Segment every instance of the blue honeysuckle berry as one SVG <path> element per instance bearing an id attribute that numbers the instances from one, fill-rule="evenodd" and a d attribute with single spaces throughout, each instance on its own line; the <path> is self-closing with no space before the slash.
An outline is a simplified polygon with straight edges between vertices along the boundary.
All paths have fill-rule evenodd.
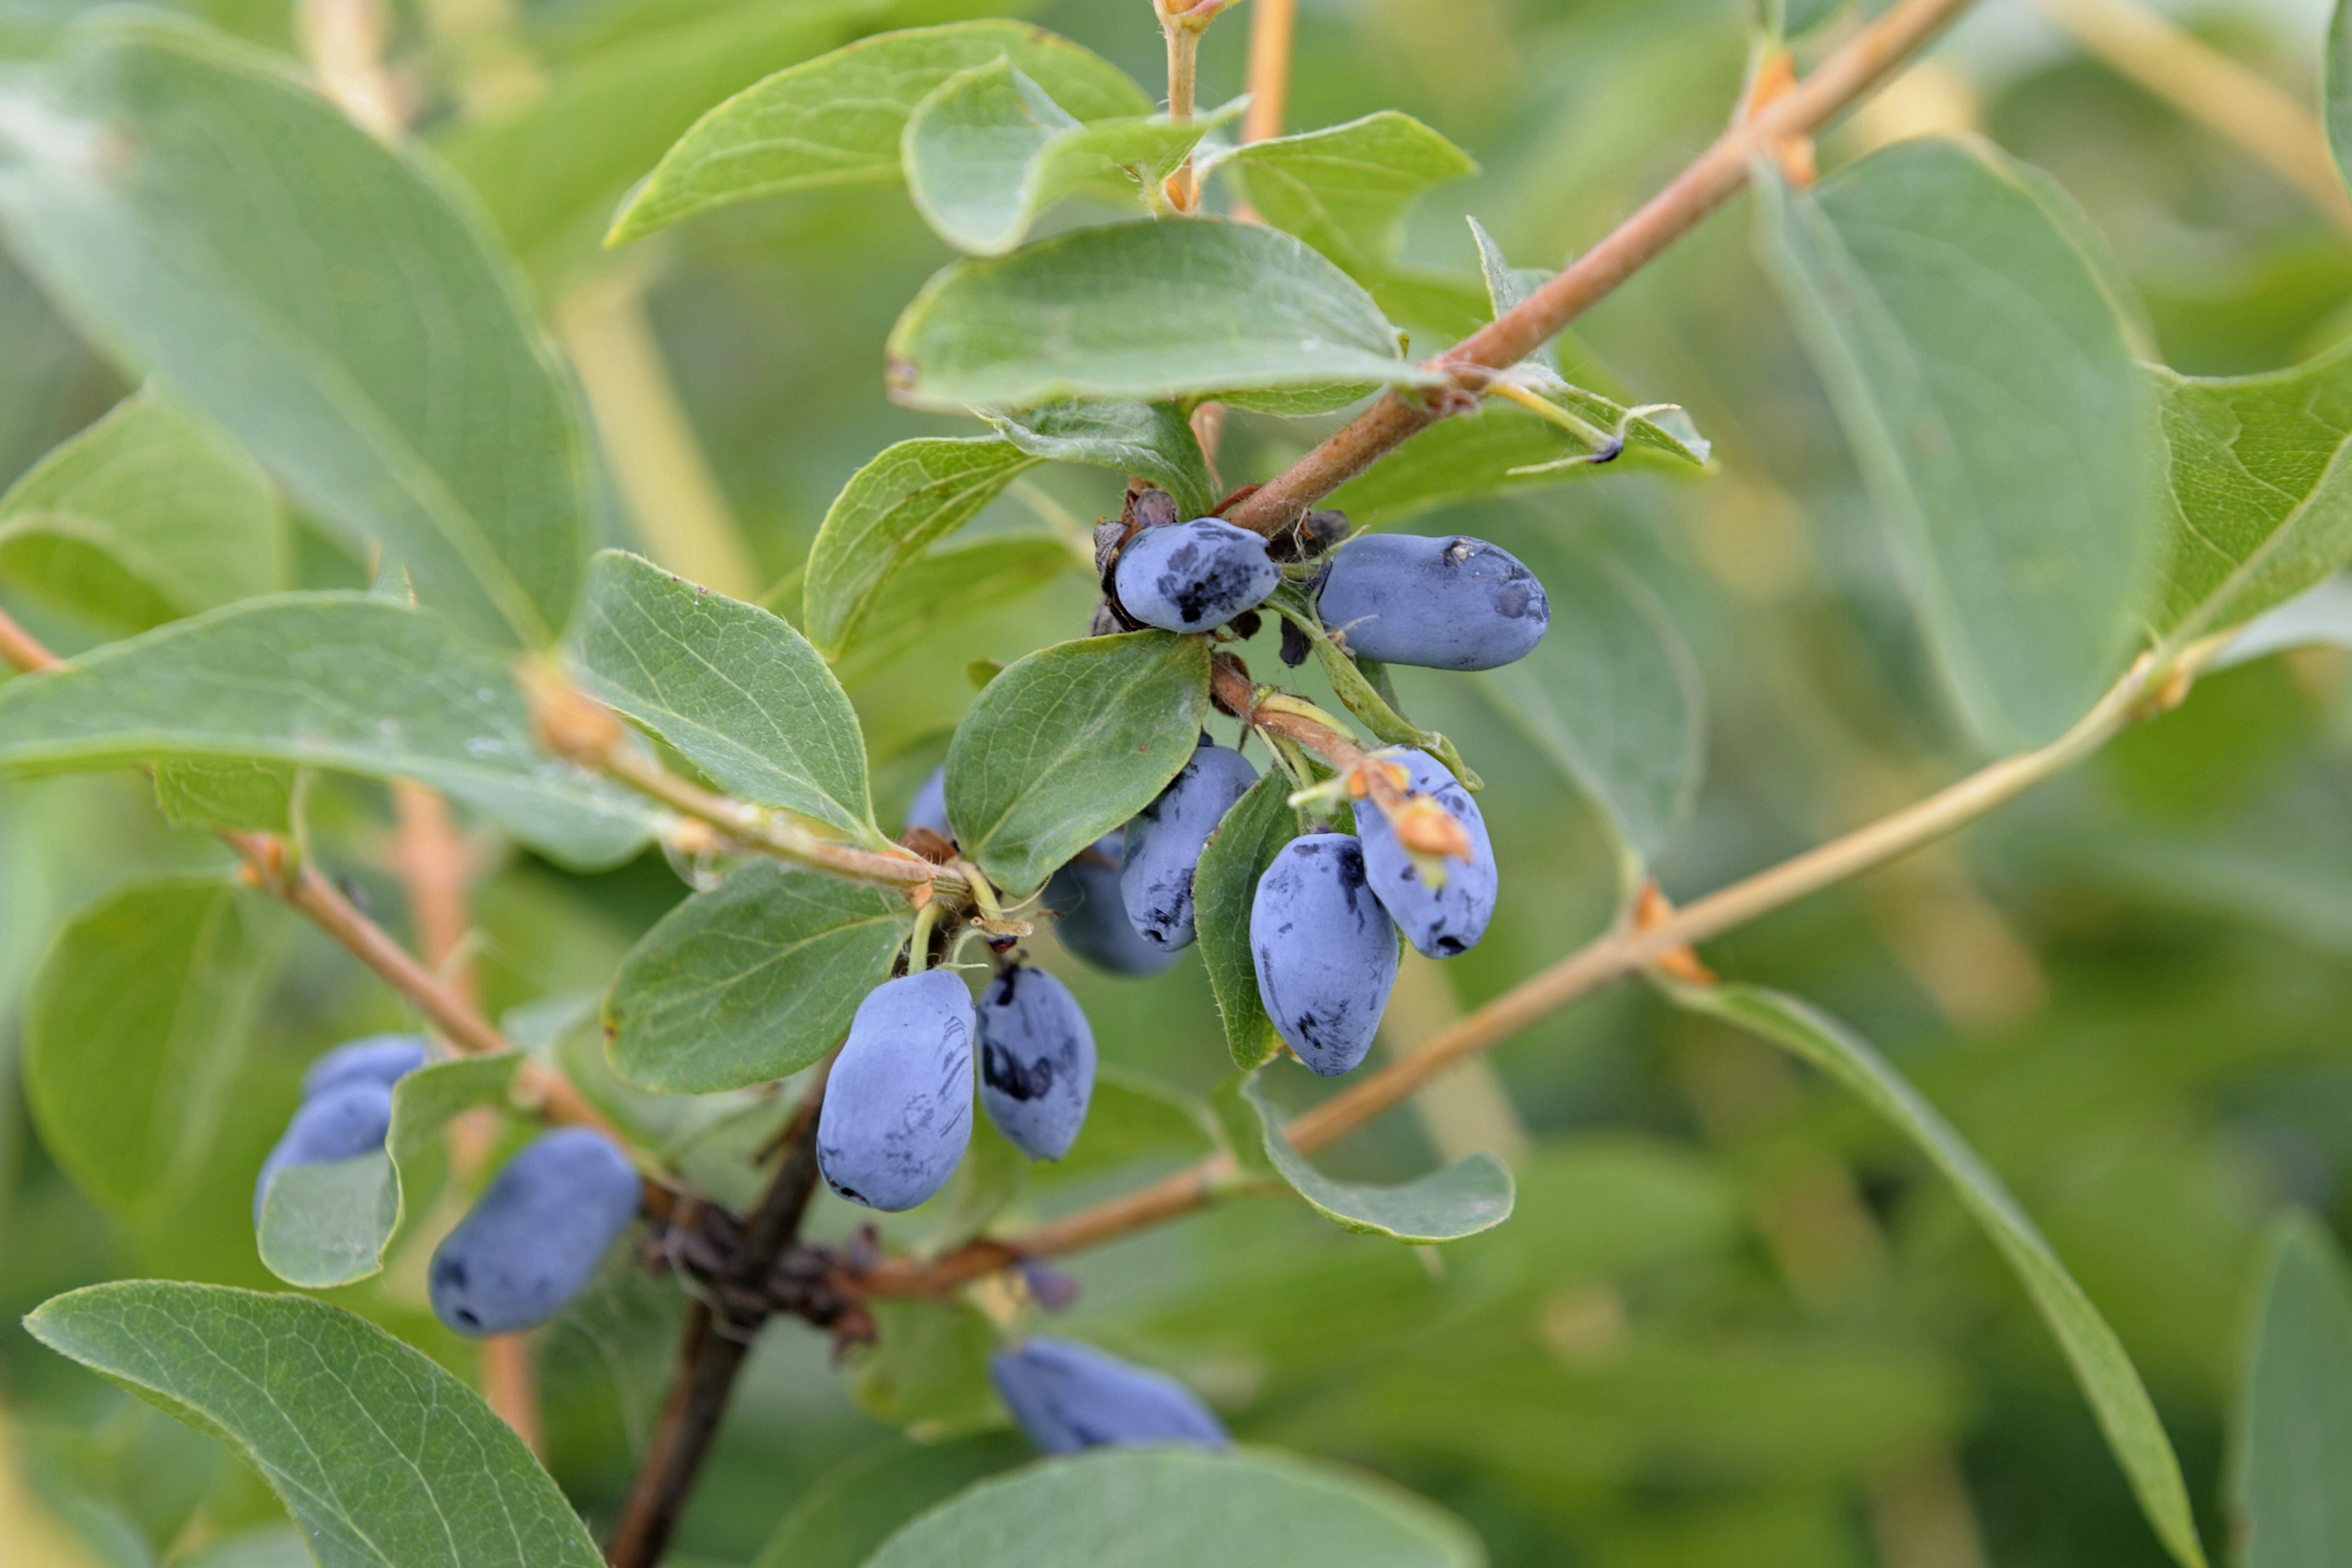
<path id="1" fill-rule="evenodd" d="M 1367 881 L 1362 845 L 1352 836 L 1327 832 L 1306 835 L 1285 845 L 1261 878 L 1253 900 L 1250 942 L 1261 999 L 1278 1033 L 1311 1070 L 1327 1077 L 1348 1072 L 1361 1062 L 1373 1042 L 1400 961 L 1396 930 Z"/>
<path id="2" fill-rule="evenodd" d="M 1143 530 L 1126 542 L 1112 570 L 1112 582 L 1120 604 L 1136 622 L 1171 631 L 1194 634 L 1219 626 L 1262 603 L 1281 582 L 1282 573 L 1261 536 L 1216 518 L 1202 518 Z"/>
<path id="3" fill-rule="evenodd" d="M 332 1086 L 303 1100 L 290 1119 L 286 1131 L 266 1158 L 257 1176 L 254 1194 L 254 1219 L 258 1226 L 268 1185 L 276 1173 L 289 1166 L 328 1163 L 355 1158 L 383 1148 L 393 1115 L 390 1086 L 374 1078 L 361 1078 Z"/>
<path id="4" fill-rule="evenodd" d="M 950 971 L 932 970 L 884 982 L 862 1001 L 829 1077 L 819 1120 L 817 1145 L 820 1170 L 834 1191 L 850 1201 L 890 1213 L 912 1208 L 932 1195 L 951 1175 L 968 1146 L 971 1130 L 975 1013 L 965 982 Z"/>
<path id="5" fill-rule="evenodd" d="M 589 1128 L 569 1127 L 544 1132 L 516 1153 L 434 1255 L 427 1276 L 433 1310 L 443 1323 L 460 1334 L 480 1336 L 520 1331 L 553 1319 L 585 1286 L 604 1256 L 627 1226 L 638 1209 L 642 1183 L 625 1157 L 609 1139 Z"/>
<path id="6" fill-rule="evenodd" d="M 1386 816 L 1372 802 L 1359 803 L 1355 815 L 1370 886 L 1406 938 L 1425 957 L 1446 958 L 1466 952 L 1482 939 L 1496 910 L 1498 870 L 1481 812 L 1466 790 L 1441 763 L 1423 751 L 1408 750 L 1393 757 L 1411 773 L 1411 790 L 1432 798 L 1466 829 L 1474 851 L 1467 859 L 1445 857 L 1444 887 L 1433 889 L 1401 843 Z"/>
<path id="7" fill-rule="evenodd" d="M 990 1376 L 1001 1398 L 1029 1438 L 1048 1454 L 1066 1454 L 1103 1445 L 1179 1444 L 1226 1448 L 1232 1442 L 1222 1423 L 1191 1390 L 1166 1374 L 1129 1363 L 1088 1346 L 1050 1338 L 1034 1337 L 1016 1347 L 1001 1348 L 990 1357 Z"/>
<path id="8" fill-rule="evenodd" d="M 1138 933 L 1125 909 L 1121 886 L 1124 854 L 1124 832 L 1112 832 L 1059 868 L 1048 881 L 1040 900 L 1040 910 L 1054 918 L 1056 935 L 1066 950 L 1093 967 L 1116 974 L 1138 978 L 1162 973 L 1178 961 L 1178 951 L 1155 947 Z"/>
<path id="9" fill-rule="evenodd" d="M 1325 626 L 1339 634 L 1352 655 L 1382 662 L 1462 671 L 1487 669 L 1512 663 L 1534 649 L 1549 627 L 1549 601 L 1541 584 L 1525 565 L 1497 545 L 1462 536 L 1437 538 L 1396 534 L 1370 534 L 1351 540 L 1336 551 L 1318 594 L 1318 610 Z"/>
<path id="10" fill-rule="evenodd" d="M 1189 762 L 1153 801 L 1130 820 L 1125 831 L 1120 888 L 1123 904 L 1136 932 L 1154 948 L 1175 952 L 1195 941 L 1193 880 L 1203 847 L 1229 809 L 1257 783 L 1257 772 L 1238 751 L 1209 743 L 1205 736 Z"/>
<path id="11" fill-rule="evenodd" d="M 348 1082 L 365 1080 L 378 1082 L 388 1087 L 430 1062 L 431 1049 L 424 1037 L 411 1034 L 385 1034 L 359 1038 L 334 1047 L 313 1062 L 303 1076 L 300 1093 L 305 1101 Z"/>
<path id="12" fill-rule="evenodd" d="M 1034 1159 L 1057 1161 L 1067 1152 L 1083 1125 L 1096 1077 L 1097 1047 L 1090 1026 L 1077 1001 L 1056 977 L 1041 970 L 1016 964 L 1003 969 L 983 990 L 976 1013 L 980 1052 L 980 1099 L 992 1121 L 1007 1139 Z"/>

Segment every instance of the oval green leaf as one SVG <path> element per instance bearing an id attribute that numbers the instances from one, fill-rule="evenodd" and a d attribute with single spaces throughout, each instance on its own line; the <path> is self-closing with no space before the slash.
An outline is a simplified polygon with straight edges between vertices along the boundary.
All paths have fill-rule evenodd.
<path id="1" fill-rule="evenodd" d="M 1051 647 L 1013 664 L 987 685 L 960 724 L 946 758 L 946 796 L 959 845 L 1005 894 L 1019 900 L 1034 892 L 1061 865 L 1151 801 L 1189 759 L 1208 710 L 1209 647 L 1204 638 L 1152 631 L 1080 640 Z"/>
<path id="2" fill-rule="evenodd" d="M 1280 848 L 1299 833 L 1297 814 L 1287 802 L 1292 784 L 1287 772 L 1272 767 L 1227 813 L 1202 853 L 1194 876 L 1196 927 L 1203 962 L 1219 1010 L 1229 1050 L 1236 1066 L 1246 1072 L 1274 1058 L 1284 1047 L 1260 997 L 1248 931 L 1257 882 Z"/>
<path id="3" fill-rule="evenodd" d="M 581 1521 L 520 1438 L 476 1394 L 425 1356 L 362 1319 L 308 1299 L 195 1284 L 138 1280 L 94 1286 L 53 1299 L 24 1320 L 28 1332 L 53 1350 L 96 1371 L 174 1417 L 235 1447 L 268 1483 L 305 1533 L 322 1568 L 601 1568 L 602 1560 Z"/>
<path id="4" fill-rule="evenodd" d="M 2305 1215 L 2283 1223 L 2271 1241 L 2247 1358 L 2231 1485 L 2234 1536 L 2247 1544 L 2239 1568 L 2297 1568 L 2337 1563 L 2352 1535 L 2352 1497 L 2343 1481 L 2352 1471 L 2352 1281 L 2342 1254 L 2323 1226 Z"/>
<path id="5" fill-rule="evenodd" d="M 2184 1568 L 2204 1568 L 2205 1562 L 2177 1458 L 2140 1377 L 2114 1331 L 1999 1178 L 1934 1106 L 1866 1041 L 1800 999 L 1750 985 L 1696 986 L 1654 976 L 1670 1000 L 1781 1047 L 1839 1081 L 1906 1135 L 1950 1183 L 1959 1201 L 2011 1264 L 2063 1351 L 2147 1519 L 2163 1545 Z"/>
<path id="6" fill-rule="evenodd" d="M 861 1455 L 819 1479 L 798 1501 L 763 1549 L 752 1568 L 859 1568 L 898 1526 L 977 1481 L 1012 1468 L 1034 1457 L 1027 1442 L 1008 1432 L 987 1432 L 936 1443 L 895 1442 Z"/>
<path id="7" fill-rule="evenodd" d="M 632 1083 L 655 1090 L 703 1094 L 778 1079 L 814 1063 L 843 1039 L 858 1004 L 887 974 L 908 929 L 909 912 L 902 897 L 764 860 L 744 866 L 713 889 L 694 895 L 659 921 L 625 959 L 605 1002 L 604 1017 L 613 1065 Z"/>
<path id="8" fill-rule="evenodd" d="M 1152 101 L 1131 79 L 1096 55 L 1044 29 L 1008 20 L 985 20 L 878 35 L 769 77 L 709 110 L 669 150 L 616 219 L 607 243 L 623 243 L 717 206 L 790 191 L 848 184 L 886 184 L 899 177 L 903 131 L 917 105 L 950 75 L 1005 58 L 1079 121 L 1150 114 Z"/>
<path id="9" fill-rule="evenodd" d="M 404 567 L 420 597 L 478 637 L 542 647 L 568 620 L 585 554 L 593 459 L 575 402 L 545 350 L 516 276 L 467 203 L 430 165 L 378 142 L 263 56 L 177 24 L 106 19 L 82 29 L 63 60 L 0 91 L 0 214 L 20 258 L 94 341 L 163 382 L 239 438 L 312 513 L 360 543 L 378 542 Z"/>
<path id="10" fill-rule="evenodd" d="M 1004 258 L 967 259 L 939 273 L 900 316 L 887 344 L 891 395 L 917 407 L 1018 406 L 1070 396 L 1151 401 L 1207 395 L 1284 414 L 1336 409 L 1382 384 L 1430 384 L 1441 378 L 1403 360 L 1396 333 L 1362 287 L 1303 243 L 1272 229 L 1208 218 L 1089 227 L 1040 241 Z"/>
<path id="11" fill-rule="evenodd" d="M 596 556 L 567 650 L 583 689 L 636 721 L 674 746 L 723 789 L 746 800 L 802 814 L 880 848 L 887 841 L 873 823 L 863 733 L 850 700 L 810 642 L 777 616 L 685 581 L 633 554 L 611 550 Z"/>
<path id="12" fill-rule="evenodd" d="M 1174 404 L 1062 398 L 1016 410 L 976 409 L 1004 438 L 1033 457 L 1112 468 L 1150 481 L 1171 492 L 1184 518 L 1209 515 L 1217 498 L 1204 458 L 1183 410 Z"/>
<path id="13" fill-rule="evenodd" d="M 1349 1468 L 1267 1451 L 1102 1447 L 1073 1458 L 1045 1461 L 973 1487 L 890 1537 L 867 1568 L 1095 1568 L 1114 1561 L 1123 1568 L 1194 1568 L 1206 1562 L 1226 1568 L 1482 1568 L 1486 1557 L 1475 1536 L 1454 1517 L 1384 1480 Z"/>
<path id="14" fill-rule="evenodd" d="M 1240 1083 L 1237 1094 L 1256 1116 L 1265 1158 L 1273 1169 L 1317 1211 L 1346 1229 L 1415 1244 L 1432 1244 L 1457 1240 L 1495 1227 L 1511 1216 L 1516 1191 L 1509 1171 L 1491 1152 L 1475 1152 L 1416 1181 L 1393 1186 L 1341 1182 L 1324 1176 L 1296 1151 L 1283 1132 L 1280 1114 L 1265 1101 L 1258 1075 L 1253 1073 Z"/>
<path id="15" fill-rule="evenodd" d="M 1339 126 L 1243 143 L 1219 156 L 1213 168 L 1231 173 L 1244 197 L 1265 222 L 1300 238 L 1360 279 L 1370 281 L 1392 264 L 1404 215 L 1420 195 L 1435 185 L 1478 173 L 1476 161 L 1441 134 L 1408 114 L 1384 110 Z"/>

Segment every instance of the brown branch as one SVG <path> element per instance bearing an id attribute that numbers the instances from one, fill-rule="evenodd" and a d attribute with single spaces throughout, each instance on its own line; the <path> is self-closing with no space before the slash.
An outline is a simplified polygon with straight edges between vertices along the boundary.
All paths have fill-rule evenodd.
<path id="1" fill-rule="evenodd" d="M 816 1128 L 830 1062 L 817 1069 L 785 1135 L 783 1159 L 761 1202 L 741 1230 L 719 1297 L 698 1297 L 690 1308 L 679 1351 L 679 1370 L 654 1435 L 640 1464 L 605 1555 L 612 1568 L 651 1568 L 661 1560 L 725 1414 L 734 1385 L 766 1313 L 745 1303 L 761 1290 L 796 1236 L 817 1182 Z"/>
<path id="2" fill-rule="evenodd" d="M 1246 83 L 1252 100 L 1243 121 L 1242 142 L 1251 142 L 1280 136 L 1285 119 L 1295 32 L 1297 0 L 1253 0 Z"/>
<path id="3" fill-rule="evenodd" d="M 0 659 L 20 673 L 34 673 L 53 668 L 61 662 L 55 655 L 4 611 L 0 609 Z"/>
<path id="4" fill-rule="evenodd" d="M 1820 130 L 1966 8 L 1970 0 L 1901 0 L 1823 61 L 1787 93 L 1735 124 L 1636 213 L 1517 306 L 1430 363 L 1442 370 L 1502 369 L 1518 362 L 1564 328 L 1744 187 L 1755 154 Z M 1433 407 L 1392 393 L 1223 515 L 1229 521 L 1270 536 L 1296 524 L 1324 497 L 1451 409 L 1456 400 L 1438 399 Z"/>

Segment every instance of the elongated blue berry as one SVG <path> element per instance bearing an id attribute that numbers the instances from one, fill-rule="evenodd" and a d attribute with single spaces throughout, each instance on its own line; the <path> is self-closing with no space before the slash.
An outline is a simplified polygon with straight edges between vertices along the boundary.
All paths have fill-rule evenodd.
<path id="1" fill-rule="evenodd" d="M 950 971 L 932 970 L 885 982 L 862 1001 L 829 1078 L 819 1119 L 817 1147 L 821 1172 L 836 1194 L 856 1203 L 892 1213 L 912 1208 L 934 1194 L 951 1176 L 968 1144 L 971 1129 L 974 1010 L 965 983 Z"/>
<path id="2" fill-rule="evenodd" d="M 1120 890 L 1126 911 L 1138 934 L 1155 948 L 1174 952 L 1195 941 L 1193 879 L 1204 845 L 1229 809 L 1258 781 L 1255 767 L 1236 751 L 1206 742 L 1205 737 L 1191 760 L 1154 801 L 1141 810 L 1126 826 Z"/>
<path id="3" fill-rule="evenodd" d="M 920 826 L 952 843 L 953 834 L 947 812 L 944 790 L 944 766 L 934 769 L 919 788 L 908 808 L 905 826 L 908 829 Z"/>
<path id="4" fill-rule="evenodd" d="M 1184 1385 L 1164 1373 L 1128 1363 L 1088 1346 L 1036 1336 L 1015 1348 L 999 1349 L 990 1359 L 990 1375 L 997 1392 L 1025 1434 L 1047 1454 L 1066 1454 L 1103 1445 L 1183 1444 L 1218 1447 L 1230 1447 L 1231 1439 L 1219 1419 Z"/>
<path id="5" fill-rule="evenodd" d="M 1277 1031 L 1307 1067 L 1324 1077 L 1342 1074 L 1360 1064 L 1372 1043 L 1398 969 L 1396 930 L 1367 882 L 1362 846 L 1354 836 L 1317 832 L 1285 844 L 1259 881 L 1251 909 L 1251 947 L 1262 1001 Z"/>
<path id="6" fill-rule="evenodd" d="M 544 1132 L 514 1155 L 461 1223 L 442 1242 L 430 1265 L 428 1285 L 435 1313 L 449 1329 L 471 1336 L 510 1333 L 553 1319 L 585 1286 L 604 1255 L 625 1229 L 638 1207 L 642 1184 L 628 1162 L 606 1137 L 587 1128 L 569 1127 Z"/>
<path id="7" fill-rule="evenodd" d="M 1121 975 L 1143 977 L 1163 972 L 1177 961 L 1177 951 L 1159 949 L 1140 937 L 1126 912 L 1120 886 L 1124 855 L 1124 835 L 1114 831 L 1058 869 L 1048 882 L 1040 901 L 1041 909 L 1055 917 L 1056 934 L 1068 952 L 1095 967 Z"/>
<path id="8" fill-rule="evenodd" d="M 1470 795 L 1441 763 L 1423 752 L 1411 749 L 1394 758 L 1409 770 L 1413 792 L 1432 797 L 1466 829 L 1474 851 L 1469 858 L 1444 858 L 1443 888 L 1433 888 L 1401 844 L 1385 815 L 1370 801 L 1359 803 L 1355 815 L 1370 886 L 1407 939 L 1423 955 L 1444 959 L 1469 950 L 1482 938 L 1495 911 L 1498 871 L 1482 814 Z"/>
<path id="9" fill-rule="evenodd" d="M 289 1166 L 331 1163 L 354 1158 L 383 1147 L 392 1114 L 391 1089 L 376 1079 L 362 1079 L 335 1086 L 305 1100 L 293 1115 L 283 1135 L 267 1156 L 257 1179 L 254 1196 L 254 1219 L 258 1226 L 269 1182 L 279 1170 Z"/>
<path id="10" fill-rule="evenodd" d="M 1462 536 L 1441 538 L 1373 533 L 1354 539 L 1335 552 L 1318 599 L 1320 616 L 1357 656 L 1384 662 L 1464 671 L 1491 668 L 1514 662 L 1533 649 L 1548 629 L 1549 604 L 1542 585 L 1525 565 L 1495 544 Z"/>
<path id="11" fill-rule="evenodd" d="M 1069 1149 L 1084 1123 L 1095 1079 L 1097 1049 L 1087 1019 L 1074 995 L 1051 973 L 1016 964 L 1001 972 L 983 991 L 977 1012 L 982 1104 L 1001 1133 L 1034 1159 L 1059 1160 Z"/>
<path id="12" fill-rule="evenodd" d="M 374 1081 L 388 1087 L 427 1063 L 431 1054 L 426 1040 L 415 1035 L 388 1034 L 360 1038 L 335 1047 L 313 1062 L 304 1075 L 301 1087 L 302 1099 L 310 1100 L 333 1088 L 353 1081 Z"/>
<path id="13" fill-rule="evenodd" d="M 1281 582 L 1281 570 L 1269 554 L 1265 541 L 1255 533 L 1211 517 L 1142 530 L 1126 543 L 1113 569 L 1113 583 L 1119 602 L 1134 620 L 1166 630 L 1191 633 L 1215 628 L 1263 602 Z"/>

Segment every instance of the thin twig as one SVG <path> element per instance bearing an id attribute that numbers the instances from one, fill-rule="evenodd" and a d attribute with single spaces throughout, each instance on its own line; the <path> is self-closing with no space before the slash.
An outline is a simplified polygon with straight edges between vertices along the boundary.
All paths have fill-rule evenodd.
<path id="1" fill-rule="evenodd" d="M 679 1350 L 679 1369 L 657 1426 L 642 1459 L 605 1555 L 612 1568 L 650 1568 L 661 1559 L 723 1418 L 734 1385 L 763 1320 L 759 1315 L 715 1307 L 709 1298 L 698 1297 L 691 1305 Z M 739 1241 L 727 1277 L 729 1302 L 763 1288 L 780 1258 L 795 1238 L 819 1177 L 814 1142 L 829 1064 L 817 1069 L 786 1133 L 783 1160 Z"/>
<path id="2" fill-rule="evenodd" d="M 1246 82 L 1251 100 L 1243 120 L 1242 141 L 1246 143 L 1281 136 L 1286 114 L 1295 28 L 1297 0 L 1253 0 Z"/>
<path id="3" fill-rule="evenodd" d="M 0 610 L 0 658 L 20 673 L 34 673 L 53 668 L 61 662 L 53 653 L 25 629 L 4 610 Z"/>
<path id="4" fill-rule="evenodd" d="M 1900 0 L 1822 63 L 1791 90 L 1732 127 L 1630 218 L 1513 309 L 1430 363 L 1438 369 L 1502 369 L 1517 362 L 1555 335 L 1745 186 L 1755 154 L 1813 132 L 1863 95 L 1968 5 L 1970 0 Z M 1323 498 L 1413 435 L 1469 401 L 1439 399 L 1435 406 L 1392 393 L 1223 514 L 1227 521 L 1270 536 L 1296 524 Z"/>

